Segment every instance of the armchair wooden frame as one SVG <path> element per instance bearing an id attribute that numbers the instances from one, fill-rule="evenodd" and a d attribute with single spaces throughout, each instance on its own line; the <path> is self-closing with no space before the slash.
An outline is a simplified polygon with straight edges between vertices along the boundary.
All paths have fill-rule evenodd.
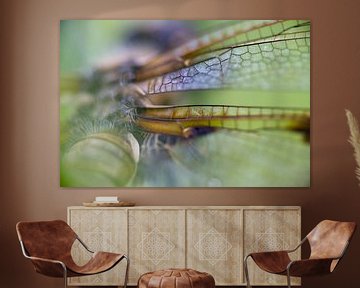
<path id="1" fill-rule="evenodd" d="M 251 288 L 248 269 L 248 258 L 251 257 L 260 268 L 265 271 L 270 273 L 287 276 L 287 287 L 291 288 L 291 276 L 299 277 L 329 274 L 333 271 L 345 253 L 349 245 L 351 239 L 356 228 L 355 222 L 342 222 L 327 220 L 320 222 L 306 237 L 304 237 L 301 241 L 294 249 L 278 251 L 274 251 L 251 253 L 244 258 L 244 270 L 247 287 Z M 302 246 L 308 240 L 311 250 L 311 256 L 307 259 L 295 260 L 291 261 L 288 254 L 294 252 Z M 323 239 L 326 237 L 338 237 L 334 239 Z M 335 247 L 326 247 L 328 244 L 334 244 Z M 326 251 L 327 248 L 332 251 Z"/>
<path id="2" fill-rule="evenodd" d="M 127 255 L 123 254 L 118 254 L 107 252 L 95 252 L 90 249 L 68 225 L 63 220 L 57 220 L 53 221 L 29 222 L 21 222 L 17 223 L 16 228 L 22 252 L 25 258 L 30 259 L 33 264 L 36 271 L 41 274 L 52 277 L 63 277 L 64 281 L 64 287 L 68 288 L 67 277 L 87 276 L 105 272 L 116 266 L 122 259 L 126 259 L 126 266 L 125 277 L 123 287 L 127 288 L 127 284 L 128 278 L 130 261 Z M 24 235 L 22 230 L 26 230 L 20 226 L 33 225 L 35 224 L 46 225 L 64 226 L 62 228 L 68 229 L 63 233 L 71 236 L 70 239 L 66 239 L 71 245 L 77 240 L 92 256 L 88 263 L 83 266 L 78 266 L 73 262 L 70 251 L 66 251 L 67 255 L 61 259 L 55 259 L 33 256 L 29 252 L 23 240 Z M 39 238 L 38 241 L 42 241 Z"/>

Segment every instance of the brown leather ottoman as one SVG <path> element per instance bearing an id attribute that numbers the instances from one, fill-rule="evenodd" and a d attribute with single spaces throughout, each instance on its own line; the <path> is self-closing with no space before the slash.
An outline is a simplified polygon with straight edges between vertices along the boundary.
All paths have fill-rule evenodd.
<path id="1" fill-rule="evenodd" d="M 151 272 L 146 273 L 141 276 L 138 281 L 138 288 L 215 288 L 215 281 L 212 275 L 204 272 L 200 272 L 195 270 L 189 269 L 165 269 L 167 270 L 162 270 Z"/>

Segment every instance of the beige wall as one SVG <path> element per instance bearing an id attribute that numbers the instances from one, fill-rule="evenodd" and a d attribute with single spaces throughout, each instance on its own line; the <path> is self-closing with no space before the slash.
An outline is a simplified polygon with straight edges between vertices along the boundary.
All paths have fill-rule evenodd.
<path id="1" fill-rule="evenodd" d="M 75 205 L 90 200 L 96 195 L 115 194 L 126 200 L 134 201 L 140 205 L 301 205 L 303 209 L 303 234 L 319 221 L 325 218 L 344 220 L 354 220 L 360 223 L 360 190 L 354 176 L 354 161 L 351 148 L 347 141 L 348 131 L 345 119 L 344 108 L 350 108 L 360 119 L 360 22 L 358 1 L 266 1 L 262 0 L 244 1 L 216 1 L 204 0 L 150 1 L 120 0 L 114 1 L 70 0 L 62 1 L 42 0 L 5 1 L 0 4 L 0 47 L 1 53 L 0 99 L 1 154 L 0 163 L 1 215 L 0 230 L 1 252 L 0 287 L 63 287 L 60 280 L 46 278 L 33 273 L 31 265 L 22 258 L 15 233 L 15 223 L 20 220 L 31 220 L 61 218 L 66 219 L 66 206 Z M 311 138 L 312 152 L 311 189 L 114 189 L 110 190 L 80 189 L 59 189 L 59 108 L 58 85 L 59 20 L 65 18 L 116 18 L 123 19 L 156 18 L 179 19 L 234 18 L 308 18 L 312 20 L 312 81 L 311 85 L 312 123 Z M 303 280 L 303 287 L 359 287 L 355 280 L 358 276 L 360 252 L 360 237 L 356 234 L 348 254 L 334 275 L 328 277 Z"/>

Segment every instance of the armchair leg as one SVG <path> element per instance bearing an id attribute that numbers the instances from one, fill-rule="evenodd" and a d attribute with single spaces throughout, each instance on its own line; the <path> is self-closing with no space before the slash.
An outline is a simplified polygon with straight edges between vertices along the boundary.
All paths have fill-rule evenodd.
<path id="1" fill-rule="evenodd" d="M 63 269 L 64 271 L 63 276 L 64 274 L 64 288 L 67 288 L 68 287 L 67 282 L 67 270 L 66 266 L 62 264 Z"/>
<path id="2" fill-rule="evenodd" d="M 290 276 L 289 269 L 287 269 L 287 280 L 288 288 L 291 288 L 291 280 Z"/>
<path id="3" fill-rule="evenodd" d="M 250 255 L 247 255 L 244 259 L 244 270 L 245 276 L 247 287 L 247 288 L 251 288 L 249 277 L 247 262 L 247 260 Z"/>
<path id="4" fill-rule="evenodd" d="M 124 284 L 123 288 L 127 288 L 128 277 L 129 269 L 130 260 L 125 254 L 124 258 L 126 259 L 126 270 L 125 275 Z"/>

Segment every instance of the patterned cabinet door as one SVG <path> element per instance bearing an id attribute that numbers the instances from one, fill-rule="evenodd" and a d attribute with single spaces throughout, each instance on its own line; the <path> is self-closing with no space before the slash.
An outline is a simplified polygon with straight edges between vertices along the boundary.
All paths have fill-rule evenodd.
<path id="1" fill-rule="evenodd" d="M 126 209 L 107 209 L 102 208 L 98 209 L 69 209 L 68 218 L 69 224 L 89 248 L 94 251 L 102 251 L 120 253 L 127 253 L 127 215 Z M 117 266 L 107 272 L 91 276 L 69 278 L 69 285 L 94 285 L 98 286 L 109 285 L 122 285 L 124 280 L 126 261 L 121 261 Z M 89 253 L 76 241 L 72 250 L 73 259 L 78 263 L 83 264 L 87 262 L 89 258 Z"/>
<path id="2" fill-rule="evenodd" d="M 242 210 L 222 210 L 218 209 L 214 210 L 205 209 L 203 210 L 187 210 L 187 267 L 197 270 L 207 272 L 213 275 L 217 285 L 238 285 L 243 282 L 242 267 L 243 257 L 242 248 L 243 244 L 242 220 Z"/>
<path id="3" fill-rule="evenodd" d="M 261 209 L 253 210 L 244 210 L 244 254 L 247 255 L 248 253 L 266 251 L 283 250 L 295 248 L 301 241 L 300 221 L 301 221 L 300 209 Z M 250 282 L 253 285 L 286 285 L 286 276 L 281 276 L 267 273 L 258 268 L 252 259 L 248 259 Z M 291 254 L 291 258 L 296 259 L 300 259 L 301 255 L 300 249 L 296 252 Z M 297 285 L 301 284 L 299 278 L 292 278 L 292 284 Z"/>
<path id="4" fill-rule="evenodd" d="M 129 210 L 129 254 L 131 261 L 129 280 L 130 284 L 136 285 L 138 279 L 141 274 L 151 271 L 168 268 L 185 268 L 185 210 L 149 209 Z"/>

